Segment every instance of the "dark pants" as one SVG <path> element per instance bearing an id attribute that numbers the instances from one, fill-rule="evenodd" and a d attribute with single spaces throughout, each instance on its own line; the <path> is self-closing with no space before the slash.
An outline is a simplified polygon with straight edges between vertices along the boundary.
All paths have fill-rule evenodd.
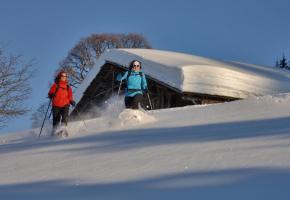
<path id="1" fill-rule="evenodd" d="M 138 94 L 132 97 L 126 96 L 125 99 L 125 107 L 128 108 L 135 109 L 139 109 L 139 105 L 141 104 L 143 97 L 143 96 L 144 95 Z"/>
<path id="2" fill-rule="evenodd" d="M 52 107 L 53 121 L 53 128 L 56 128 L 59 124 L 61 120 L 62 125 L 63 125 L 67 126 L 68 120 L 69 109 L 69 105 L 68 105 L 64 107 L 58 107 L 54 106 Z"/>

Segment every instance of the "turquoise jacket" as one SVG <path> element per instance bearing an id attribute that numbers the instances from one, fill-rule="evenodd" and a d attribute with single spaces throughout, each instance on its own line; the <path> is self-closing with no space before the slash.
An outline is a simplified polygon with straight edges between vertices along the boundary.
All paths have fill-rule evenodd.
<path id="1" fill-rule="evenodd" d="M 147 83 L 145 75 L 142 71 L 134 72 L 136 71 L 131 71 L 129 78 L 128 75 L 129 72 L 127 70 L 123 76 L 120 74 L 118 74 L 117 79 L 119 81 L 127 79 L 127 87 L 125 92 L 125 96 L 133 97 L 134 96 L 138 94 L 143 94 L 147 89 Z"/>

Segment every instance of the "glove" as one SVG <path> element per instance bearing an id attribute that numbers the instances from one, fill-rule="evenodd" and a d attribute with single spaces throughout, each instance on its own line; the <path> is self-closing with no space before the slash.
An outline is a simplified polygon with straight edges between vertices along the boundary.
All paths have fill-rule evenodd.
<path id="1" fill-rule="evenodd" d="M 52 93 L 47 96 L 51 99 L 52 99 L 56 96 L 55 93 Z"/>
<path id="2" fill-rule="evenodd" d="M 71 101 L 70 102 L 71 106 L 75 107 L 76 106 L 76 102 L 73 100 Z"/>

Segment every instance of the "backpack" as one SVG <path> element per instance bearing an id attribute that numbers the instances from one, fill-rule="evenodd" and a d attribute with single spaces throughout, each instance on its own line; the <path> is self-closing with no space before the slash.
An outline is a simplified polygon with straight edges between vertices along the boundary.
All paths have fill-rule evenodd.
<path id="1" fill-rule="evenodd" d="M 129 69 L 128 74 L 126 80 L 128 84 L 128 79 L 131 75 L 132 71 L 130 70 Z M 143 72 L 139 71 L 139 76 L 143 77 L 141 76 L 143 76 Z"/>
<path id="2" fill-rule="evenodd" d="M 55 83 L 56 85 L 56 89 L 54 93 L 56 96 L 56 94 L 58 91 L 60 87 L 59 88 L 59 84 L 57 80 Z M 71 85 L 67 84 L 67 90 L 69 93 L 70 86 Z"/>

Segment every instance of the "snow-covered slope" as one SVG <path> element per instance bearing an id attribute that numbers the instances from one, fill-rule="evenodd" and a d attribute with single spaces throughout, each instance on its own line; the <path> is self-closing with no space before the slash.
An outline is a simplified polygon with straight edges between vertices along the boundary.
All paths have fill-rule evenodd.
<path id="1" fill-rule="evenodd" d="M 112 49 L 104 53 L 98 60 L 95 66 L 90 72 L 86 78 L 76 91 L 76 101 L 80 100 L 84 92 L 91 82 L 96 76 L 102 66 L 108 61 L 127 67 L 130 62 L 135 59 L 141 60 L 145 74 L 183 92 L 189 92 L 241 98 L 245 98 L 251 96 L 267 95 L 285 92 L 290 92 L 290 75 L 279 69 L 249 64 L 233 62 L 227 62 L 191 55 L 180 53 L 166 51 L 147 49 Z"/>
<path id="2" fill-rule="evenodd" d="M 290 94 L 281 94 L 206 106 L 193 106 L 155 111 L 141 117 L 146 121 L 142 123 L 135 122 L 122 127 L 118 117 L 105 117 L 83 122 L 70 123 L 71 137 L 64 139 L 53 139 L 45 137 L 39 139 L 24 135 L 4 136 L 0 138 L 0 199 L 118 199 L 146 200 L 151 199 L 269 199 L 289 200 L 290 193 Z"/>

